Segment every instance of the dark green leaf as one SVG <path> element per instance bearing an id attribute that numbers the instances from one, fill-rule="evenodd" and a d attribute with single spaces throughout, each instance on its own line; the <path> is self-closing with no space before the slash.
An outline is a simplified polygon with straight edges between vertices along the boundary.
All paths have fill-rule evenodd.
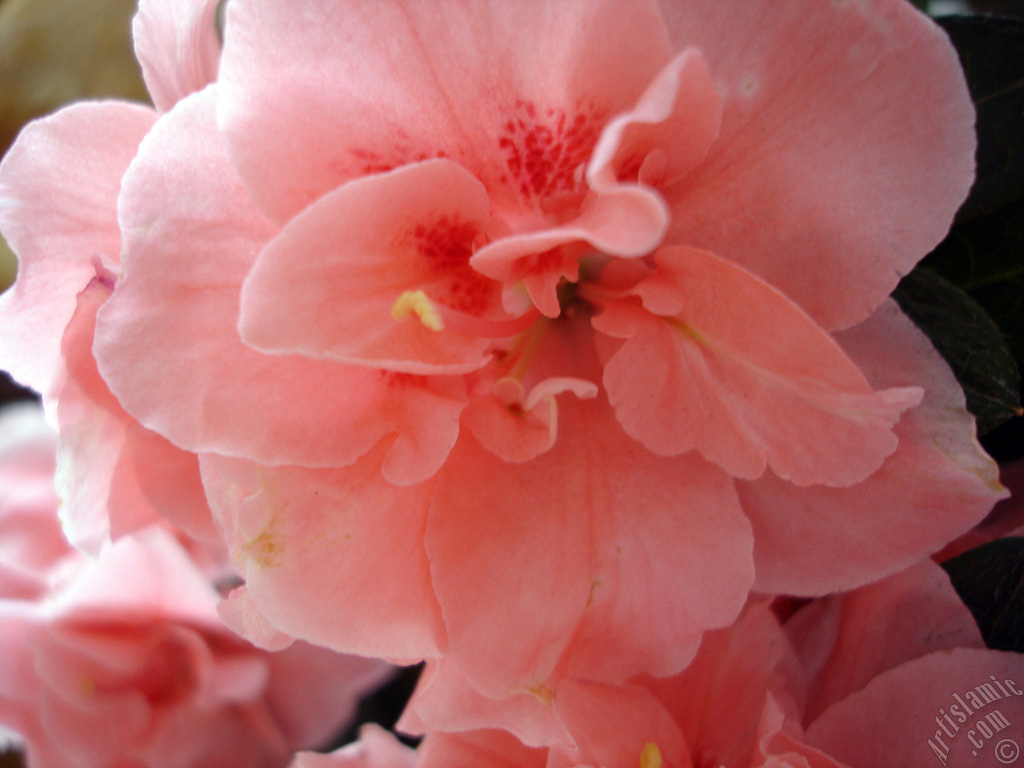
<path id="1" fill-rule="evenodd" d="M 964 553 L 945 562 L 943 566 L 949 575 L 955 589 L 972 613 L 989 648 L 1000 650 L 1024 652 L 1024 538 L 1012 537 L 995 541 Z"/>
<path id="2" fill-rule="evenodd" d="M 984 433 L 1010 418 L 1021 413 L 1019 402 L 1020 380 L 1018 368 L 999 330 L 984 310 L 961 290 L 929 269 L 919 267 L 901 281 L 893 295 L 901 307 L 925 333 L 949 364 L 965 392 L 968 410 L 977 418 L 979 432 Z"/>
<path id="3" fill-rule="evenodd" d="M 1024 67 L 1024 21 L 1007 18 L 983 16 L 948 16 L 937 20 L 949 35 L 960 56 L 978 115 L 978 173 L 973 189 L 958 215 L 959 221 L 969 221 L 991 213 L 1010 202 L 1024 199 Z"/>
<path id="4" fill-rule="evenodd" d="M 987 311 L 1005 336 L 1018 365 L 1024 368 L 1024 202 L 1018 202 L 977 220 L 956 225 L 946 239 L 922 263 L 965 291 Z"/>

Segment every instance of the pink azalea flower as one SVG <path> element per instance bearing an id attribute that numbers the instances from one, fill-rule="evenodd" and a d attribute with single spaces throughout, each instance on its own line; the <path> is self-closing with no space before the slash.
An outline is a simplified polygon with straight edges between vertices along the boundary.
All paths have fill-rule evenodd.
<path id="1" fill-rule="evenodd" d="M 852 592 L 814 601 L 782 626 L 764 601 L 753 602 L 732 627 L 707 633 L 691 666 L 679 675 L 660 679 L 641 677 L 624 686 L 579 685 L 556 691 L 550 707 L 554 726 L 561 730 L 561 740 L 545 739 L 513 702 L 487 702 L 463 683 L 460 693 L 464 721 L 454 732 L 429 731 L 420 750 L 418 768 L 501 765 L 522 768 L 570 766 L 773 768 L 878 768 L 937 765 L 960 768 L 982 764 L 1012 764 L 1024 718 L 1024 656 L 985 649 L 974 620 L 939 567 L 927 559 L 912 568 Z M 413 699 L 413 710 L 449 672 L 442 668 Z M 467 713 L 479 723 L 469 727 Z M 480 725 L 490 719 L 489 731 Z"/>
<path id="2" fill-rule="evenodd" d="M 70 153 L 108 123 L 125 132 L 114 150 L 89 153 L 103 193 L 51 176 L 35 187 L 13 162 L 0 175 L 9 196 L 33 202 L 11 228 L 64 236 L 38 204 L 47 186 L 84 197 L 107 257 L 121 249 L 113 292 L 75 257 L 77 282 L 57 306 L 18 278 L 34 324 L 61 336 L 73 326 L 69 295 L 94 302 L 97 371 L 126 413 L 178 449 L 199 455 L 205 491 L 246 585 L 227 611 L 269 645 L 300 637 L 332 648 L 402 660 L 450 656 L 473 689 L 495 699 L 520 691 L 544 701 L 557 686 L 615 685 L 638 673 L 673 675 L 694 656 L 702 631 L 732 622 L 752 588 L 811 596 L 853 587 L 908 565 L 974 525 L 1001 495 L 994 464 L 980 451 L 957 384 L 929 344 L 885 298 L 902 274 L 943 237 L 973 175 L 973 113 L 955 53 L 941 32 L 904 2 L 563 0 L 446 4 L 232 1 L 220 64 L 191 4 L 146 5 L 139 53 L 162 115 L 97 106 L 56 143 Z M 26 233 L 21 257 L 56 271 L 42 248 Z M 20 155 L 39 156 L 27 137 Z"/>
<path id="3" fill-rule="evenodd" d="M 217 617 L 218 593 L 173 536 L 157 526 L 103 549 L 94 561 L 71 547 L 61 535 L 53 480 L 56 436 L 42 421 L 40 411 L 34 408 L 0 415 L 0 659 L 0 728 L 9 729 L 25 748 L 29 768 L 136 766 L 285 766 L 295 750 L 321 746 L 351 718 L 358 697 L 388 673 L 384 664 L 298 643 L 279 653 L 261 651 L 228 630 Z"/>
<path id="4" fill-rule="evenodd" d="M 0 679 L 0 720 L 22 736 L 31 768 L 79 766 L 284 766 L 296 749 L 317 747 L 330 739 L 352 714 L 358 696 L 383 676 L 380 664 L 299 643 L 272 655 L 257 649 L 222 626 L 215 612 L 218 597 L 173 539 L 159 529 L 151 529 L 141 541 L 125 537 L 90 566 L 86 564 L 43 604 L 0 600 L 0 634 L 5 670 Z"/>

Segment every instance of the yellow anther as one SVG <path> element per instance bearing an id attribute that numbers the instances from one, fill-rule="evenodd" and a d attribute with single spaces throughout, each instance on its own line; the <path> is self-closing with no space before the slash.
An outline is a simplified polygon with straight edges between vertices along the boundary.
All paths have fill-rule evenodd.
<path id="1" fill-rule="evenodd" d="M 639 768 L 661 768 L 662 764 L 662 757 L 659 747 L 654 743 L 649 742 L 644 745 L 640 755 Z"/>
<path id="2" fill-rule="evenodd" d="M 397 321 L 403 320 L 414 315 L 426 328 L 435 331 L 443 331 L 445 326 L 443 319 L 434 302 L 422 290 L 404 291 L 394 303 L 391 310 L 392 318 Z"/>
<path id="3" fill-rule="evenodd" d="M 549 688 L 541 683 L 536 684 L 526 689 L 539 700 L 547 704 L 551 703 L 553 699 L 553 691 Z"/>

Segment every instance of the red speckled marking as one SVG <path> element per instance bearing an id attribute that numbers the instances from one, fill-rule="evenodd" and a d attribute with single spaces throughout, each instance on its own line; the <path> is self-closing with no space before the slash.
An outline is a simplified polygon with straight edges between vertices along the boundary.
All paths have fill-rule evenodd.
<path id="1" fill-rule="evenodd" d="M 405 165 L 445 157 L 446 153 L 440 150 L 430 152 L 416 151 L 404 145 L 399 145 L 390 149 L 386 154 L 370 149 L 357 147 L 348 149 L 349 158 L 328 161 L 327 167 L 338 176 L 346 178 L 355 178 L 387 172 Z"/>
<path id="2" fill-rule="evenodd" d="M 425 386 L 428 381 L 427 377 L 420 375 L 402 372 L 388 371 L 379 371 L 381 380 L 387 387 L 398 389 L 420 387 Z"/>
<path id="3" fill-rule="evenodd" d="M 548 108 L 541 112 L 533 102 L 520 100 L 516 102 L 512 117 L 504 125 L 497 145 L 504 155 L 509 173 L 502 180 L 513 185 L 525 197 L 542 198 L 558 193 L 576 191 L 582 184 L 583 169 L 599 136 L 601 117 L 594 108 L 580 109 L 571 114 L 562 109 Z"/>
<path id="4" fill-rule="evenodd" d="M 472 252 L 472 244 L 477 232 L 477 227 L 470 223 L 461 221 L 456 217 L 441 215 L 429 224 L 420 223 L 411 231 L 417 249 L 436 272 L 441 273 L 466 265 Z"/>
<path id="5" fill-rule="evenodd" d="M 434 279 L 428 290 L 429 295 L 436 301 L 454 310 L 478 317 L 484 314 L 494 301 L 496 283 L 473 270 L 469 265 L 473 242 L 478 233 L 476 225 L 451 216 L 440 215 L 433 222 L 417 224 L 410 233 L 415 248 L 419 251 Z"/>
<path id="6" fill-rule="evenodd" d="M 356 175 L 359 176 L 381 173 L 392 170 L 399 165 L 392 159 L 387 159 L 379 153 L 373 151 L 356 148 L 349 151 L 351 155 L 359 161 L 357 168 Z"/>

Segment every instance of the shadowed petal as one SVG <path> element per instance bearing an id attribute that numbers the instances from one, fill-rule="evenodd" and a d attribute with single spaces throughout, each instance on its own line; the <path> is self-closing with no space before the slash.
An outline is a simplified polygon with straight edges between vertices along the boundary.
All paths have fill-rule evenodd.
<path id="1" fill-rule="evenodd" d="M 979 649 L 958 649 L 931 654 L 904 664 L 878 676 L 863 689 L 830 708 L 808 727 L 805 739 L 809 745 L 822 749 L 852 768 L 896 768 L 941 764 L 949 768 L 968 768 L 983 764 L 1003 764 L 1008 756 L 1019 755 L 1019 724 L 1024 721 L 1024 690 L 1021 686 L 1022 670 L 1020 654 Z M 992 752 L 1008 736 L 1014 744 L 1002 747 L 1010 751 Z M 976 686 L 986 686 L 993 694 L 977 694 Z M 954 695 L 969 703 L 961 707 Z"/>

